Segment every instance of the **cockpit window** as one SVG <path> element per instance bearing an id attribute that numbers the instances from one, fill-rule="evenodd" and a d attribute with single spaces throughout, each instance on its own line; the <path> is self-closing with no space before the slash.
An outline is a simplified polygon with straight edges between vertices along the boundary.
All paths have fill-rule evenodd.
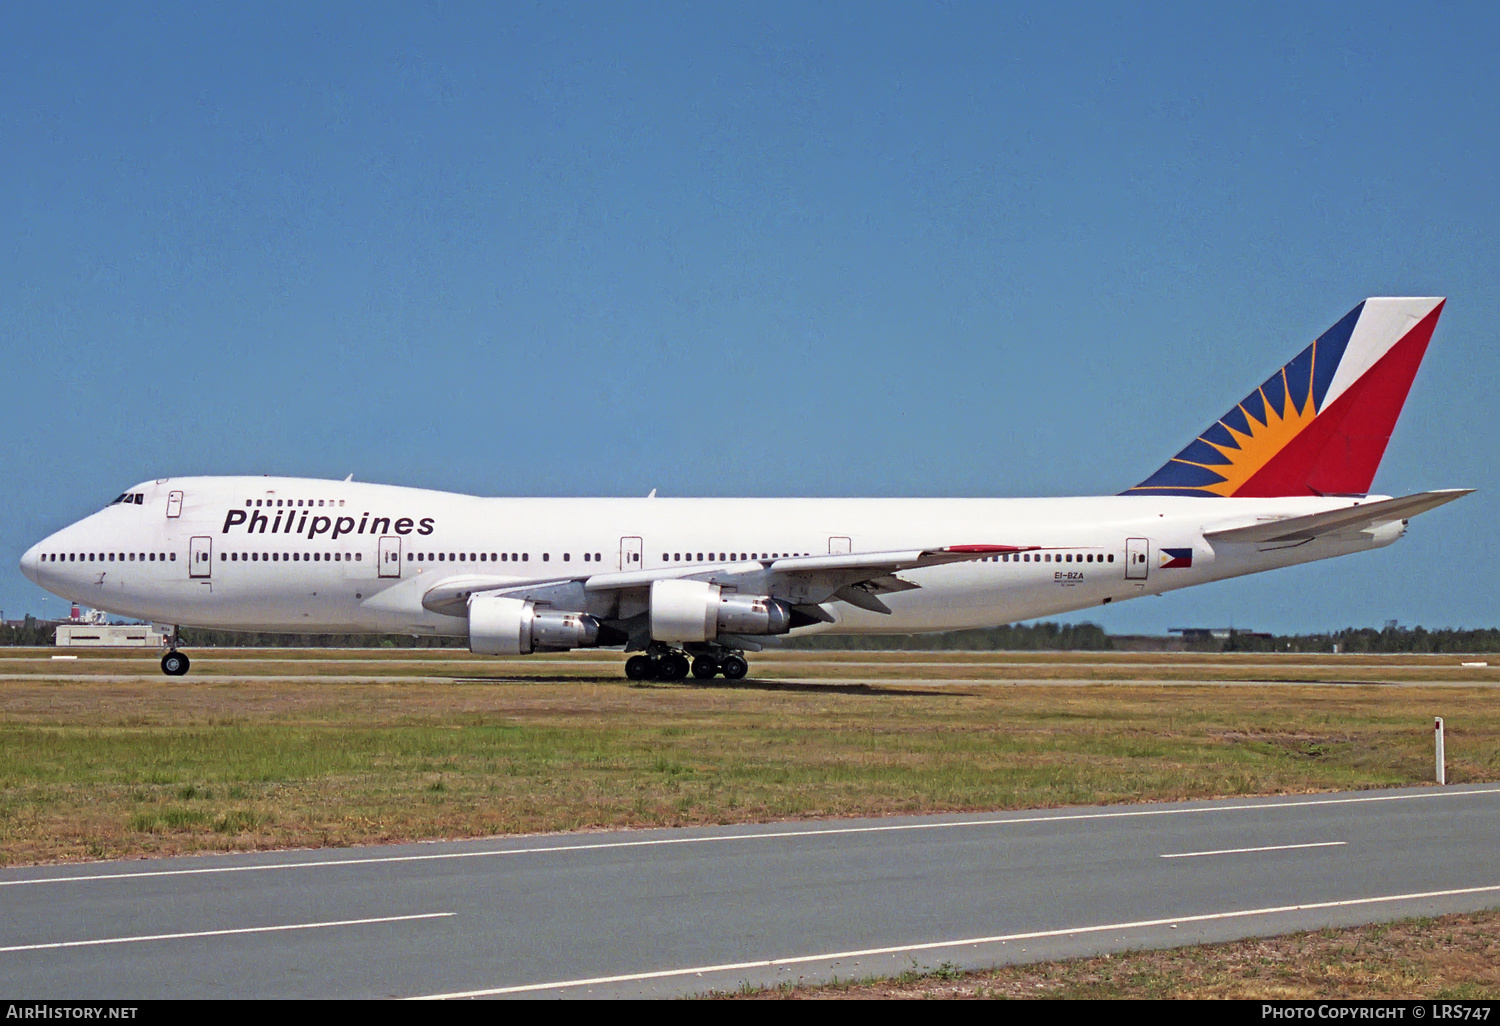
<path id="1" fill-rule="evenodd" d="M 122 503 L 143 505 L 143 493 L 123 493 L 111 501 L 109 505 L 121 504 Z"/>

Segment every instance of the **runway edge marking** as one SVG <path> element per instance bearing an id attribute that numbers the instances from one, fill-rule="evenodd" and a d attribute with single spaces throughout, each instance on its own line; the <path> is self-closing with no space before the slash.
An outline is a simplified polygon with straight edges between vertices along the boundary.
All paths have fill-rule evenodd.
<path id="1" fill-rule="evenodd" d="M 138 879 L 311 868 L 320 868 L 547 854 L 663 846 L 961 828 L 1072 822 L 1105 819 L 1196 814 L 1443 798 L 1457 798 L 1500 794 L 1500 787 L 1469 790 L 1456 790 L 1390 795 L 1263 802 L 1193 808 L 1135 809 L 1101 812 L 1002 817 L 951 822 L 892 824 L 857 827 L 837 827 L 674 838 L 663 838 L 470 852 L 452 852 L 417 855 L 317 860 L 260 865 L 207 867 L 130 873 L 89 874 L 0 881 L 0 887 Z"/>
<path id="2" fill-rule="evenodd" d="M 1333 908 L 1494 892 L 1500 892 L 1500 884 L 1478 887 L 1281 906 L 1087 926 L 863 949 L 813 955 L 778 958 L 593 978 L 521 985 L 411 997 L 406 1000 L 437 1000 L 474 998 L 618 983 L 637 982 L 696 974 L 731 971 L 957 947 L 1123 930 Z"/>
<path id="3" fill-rule="evenodd" d="M 69 948 L 222 936 L 317 929 L 430 919 L 455 916 L 453 912 L 430 913 L 299 924 L 289 924 L 137 936 L 43 943 L 0 947 L 0 953 L 10 953 Z"/>
<path id="4" fill-rule="evenodd" d="M 1325 841 L 1294 844 L 1289 844 L 1177 853 L 1160 854 L 1159 858 L 1168 859 L 1235 854 L 1333 847 L 1347 845 L 1347 841 Z"/>

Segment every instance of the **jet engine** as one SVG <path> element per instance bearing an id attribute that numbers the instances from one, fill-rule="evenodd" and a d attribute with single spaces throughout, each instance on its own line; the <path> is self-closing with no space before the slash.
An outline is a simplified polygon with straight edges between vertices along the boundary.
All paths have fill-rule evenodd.
<path id="1" fill-rule="evenodd" d="M 600 645 L 601 624 L 593 617 L 580 612 L 554 610 L 546 607 L 539 608 L 532 602 L 514 598 L 479 594 L 469 599 L 469 645 L 472 653 L 487 655 L 523 655 L 538 651 L 558 651 Z"/>
<path id="2" fill-rule="evenodd" d="M 792 609 L 785 602 L 765 596 L 722 593 L 718 585 L 697 581 L 671 579 L 652 582 L 650 596 L 650 633 L 654 640 L 672 643 L 704 642 L 713 640 L 721 633 L 745 635 L 786 634 L 792 628 Z"/>

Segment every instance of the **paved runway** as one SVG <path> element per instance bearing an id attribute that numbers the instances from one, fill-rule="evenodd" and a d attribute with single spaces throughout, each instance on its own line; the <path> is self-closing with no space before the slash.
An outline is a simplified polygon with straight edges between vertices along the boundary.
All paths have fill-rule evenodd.
<path id="1" fill-rule="evenodd" d="M 682 994 L 802 978 L 858 977 L 950 962 L 964 967 L 1212 940 L 1500 906 L 1500 786 L 1478 786 L 972 815 L 543 836 L 480 841 L 36 867 L 0 871 L 0 991 L 13 998 L 196 998 L 499 995 L 584 997 Z"/>

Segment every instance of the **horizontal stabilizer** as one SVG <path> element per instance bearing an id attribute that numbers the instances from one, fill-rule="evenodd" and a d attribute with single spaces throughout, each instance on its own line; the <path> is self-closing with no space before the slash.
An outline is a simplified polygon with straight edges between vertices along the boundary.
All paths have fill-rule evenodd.
<path id="1" fill-rule="evenodd" d="M 1325 535 L 1362 530 L 1378 524 L 1403 520 L 1470 494 L 1474 489 L 1448 489 L 1413 494 L 1404 497 L 1366 502 L 1335 510 L 1303 516 L 1278 519 L 1219 530 L 1205 531 L 1204 538 L 1211 542 L 1258 544 L 1301 542 Z"/>

